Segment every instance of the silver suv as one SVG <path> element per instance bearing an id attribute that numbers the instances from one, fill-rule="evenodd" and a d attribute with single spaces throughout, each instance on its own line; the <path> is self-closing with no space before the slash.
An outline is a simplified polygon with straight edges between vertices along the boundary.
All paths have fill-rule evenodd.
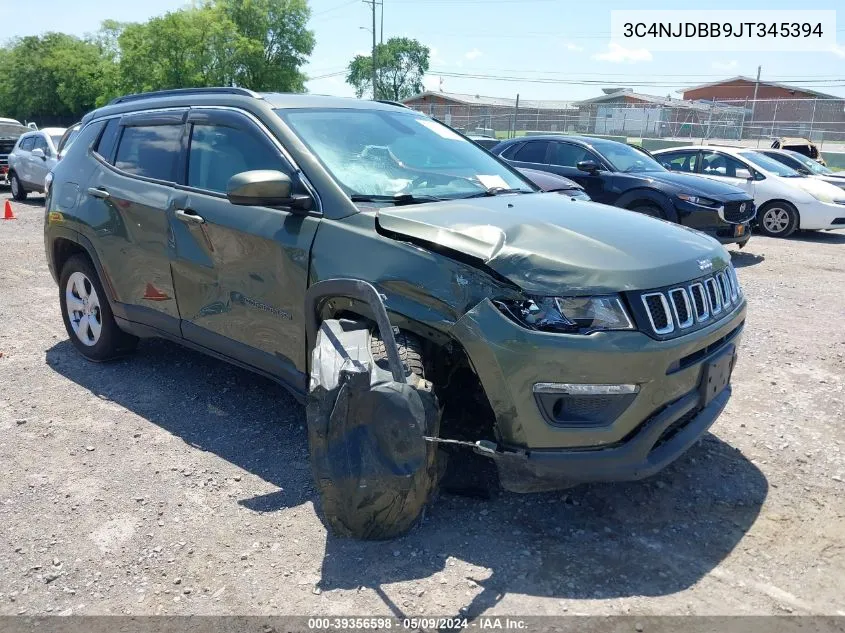
<path id="1" fill-rule="evenodd" d="M 66 130 L 62 128 L 45 128 L 41 130 L 22 134 L 9 157 L 9 180 L 14 200 L 25 200 L 29 192 L 45 192 L 45 178 L 58 162 L 58 145 Z"/>

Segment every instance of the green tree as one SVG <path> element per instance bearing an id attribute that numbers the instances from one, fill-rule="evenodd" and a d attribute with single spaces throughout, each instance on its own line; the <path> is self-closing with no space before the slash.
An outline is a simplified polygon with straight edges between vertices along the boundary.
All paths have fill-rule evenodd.
<path id="1" fill-rule="evenodd" d="M 102 86 L 102 58 L 98 47 L 93 43 L 70 35 L 59 33 L 48 33 L 42 36 L 32 36 L 14 40 L 3 53 L 3 72 L 0 76 L 0 102 L 5 113 L 19 119 L 35 120 L 42 125 L 53 123 L 68 123 L 94 108 Z"/>
<path id="2" fill-rule="evenodd" d="M 214 0 L 213 6 L 234 23 L 238 38 L 235 49 L 236 74 L 235 79 L 237 85 L 257 90 L 293 92 L 304 92 L 306 76 L 299 70 L 313 50 L 315 41 L 313 32 L 307 29 L 310 10 L 305 0 Z"/>
<path id="3" fill-rule="evenodd" d="M 416 40 L 402 37 L 389 39 L 386 43 L 377 45 L 375 53 L 376 59 L 376 86 L 375 97 L 399 101 L 423 91 L 423 77 L 429 67 L 429 48 Z M 372 93 L 372 56 L 358 55 L 350 62 L 346 81 L 355 88 L 356 94 L 360 99 L 367 92 Z"/>

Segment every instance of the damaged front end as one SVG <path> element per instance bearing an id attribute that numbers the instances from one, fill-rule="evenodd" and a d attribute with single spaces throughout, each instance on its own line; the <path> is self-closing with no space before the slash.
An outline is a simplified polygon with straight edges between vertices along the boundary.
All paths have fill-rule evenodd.
<path id="1" fill-rule="evenodd" d="M 437 484 L 436 446 L 425 440 L 439 432 L 440 410 L 429 382 L 410 372 L 402 363 L 382 300 L 374 288 L 365 282 L 349 280 L 330 280 L 313 285 L 307 296 L 309 346 L 312 350 L 309 389 L 306 408 L 311 465 L 326 522 L 335 535 L 365 539 L 387 539 L 405 534 L 420 520 Z M 317 310 L 322 299 L 340 296 L 366 301 L 376 318 L 379 339 L 384 343 L 388 370 L 374 358 L 370 324 L 364 320 L 333 319 L 323 321 L 317 330 Z"/>

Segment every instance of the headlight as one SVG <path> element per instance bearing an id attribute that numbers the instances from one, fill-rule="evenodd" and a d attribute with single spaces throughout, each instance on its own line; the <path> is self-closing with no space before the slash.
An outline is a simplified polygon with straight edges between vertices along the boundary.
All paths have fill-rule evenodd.
<path id="1" fill-rule="evenodd" d="M 634 326 L 618 294 L 597 296 L 556 298 L 552 297 L 535 298 L 522 301 L 497 301 L 497 306 L 506 314 L 524 326 L 533 329 L 545 331 L 588 334 L 596 331 L 619 330 L 634 330 Z"/>
<path id="2" fill-rule="evenodd" d="M 838 194 L 840 192 L 832 192 L 824 191 L 820 192 L 816 191 L 806 191 L 816 199 L 822 202 L 826 203 L 841 204 L 845 204 L 845 200 L 841 199 Z"/>
<path id="3" fill-rule="evenodd" d="M 721 206 L 719 202 L 704 197 L 696 196 L 688 194 L 679 194 L 676 196 L 680 199 L 690 203 L 702 206 L 710 207 L 714 207 Z"/>

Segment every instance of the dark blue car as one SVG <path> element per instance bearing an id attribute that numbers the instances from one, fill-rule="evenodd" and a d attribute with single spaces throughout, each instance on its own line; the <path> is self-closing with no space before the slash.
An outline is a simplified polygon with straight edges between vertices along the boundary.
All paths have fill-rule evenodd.
<path id="1" fill-rule="evenodd" d="M 545 135 L 515 138 L 503 141 L 490 150 L 517 167 L 544 171 L 560 175 L 579 183 L 593 201 L 628 209 L 681 224 L 704 232 L 724 243 L 737 243 L 741 248 L 750 238 L 749 222 L 754 218 L 756 211 L 753 200 L 746 192 L 736 187 L 697 176 L 670 172 L 645 151 L 626 144 L 599 138 L 561 135 Z"/>

